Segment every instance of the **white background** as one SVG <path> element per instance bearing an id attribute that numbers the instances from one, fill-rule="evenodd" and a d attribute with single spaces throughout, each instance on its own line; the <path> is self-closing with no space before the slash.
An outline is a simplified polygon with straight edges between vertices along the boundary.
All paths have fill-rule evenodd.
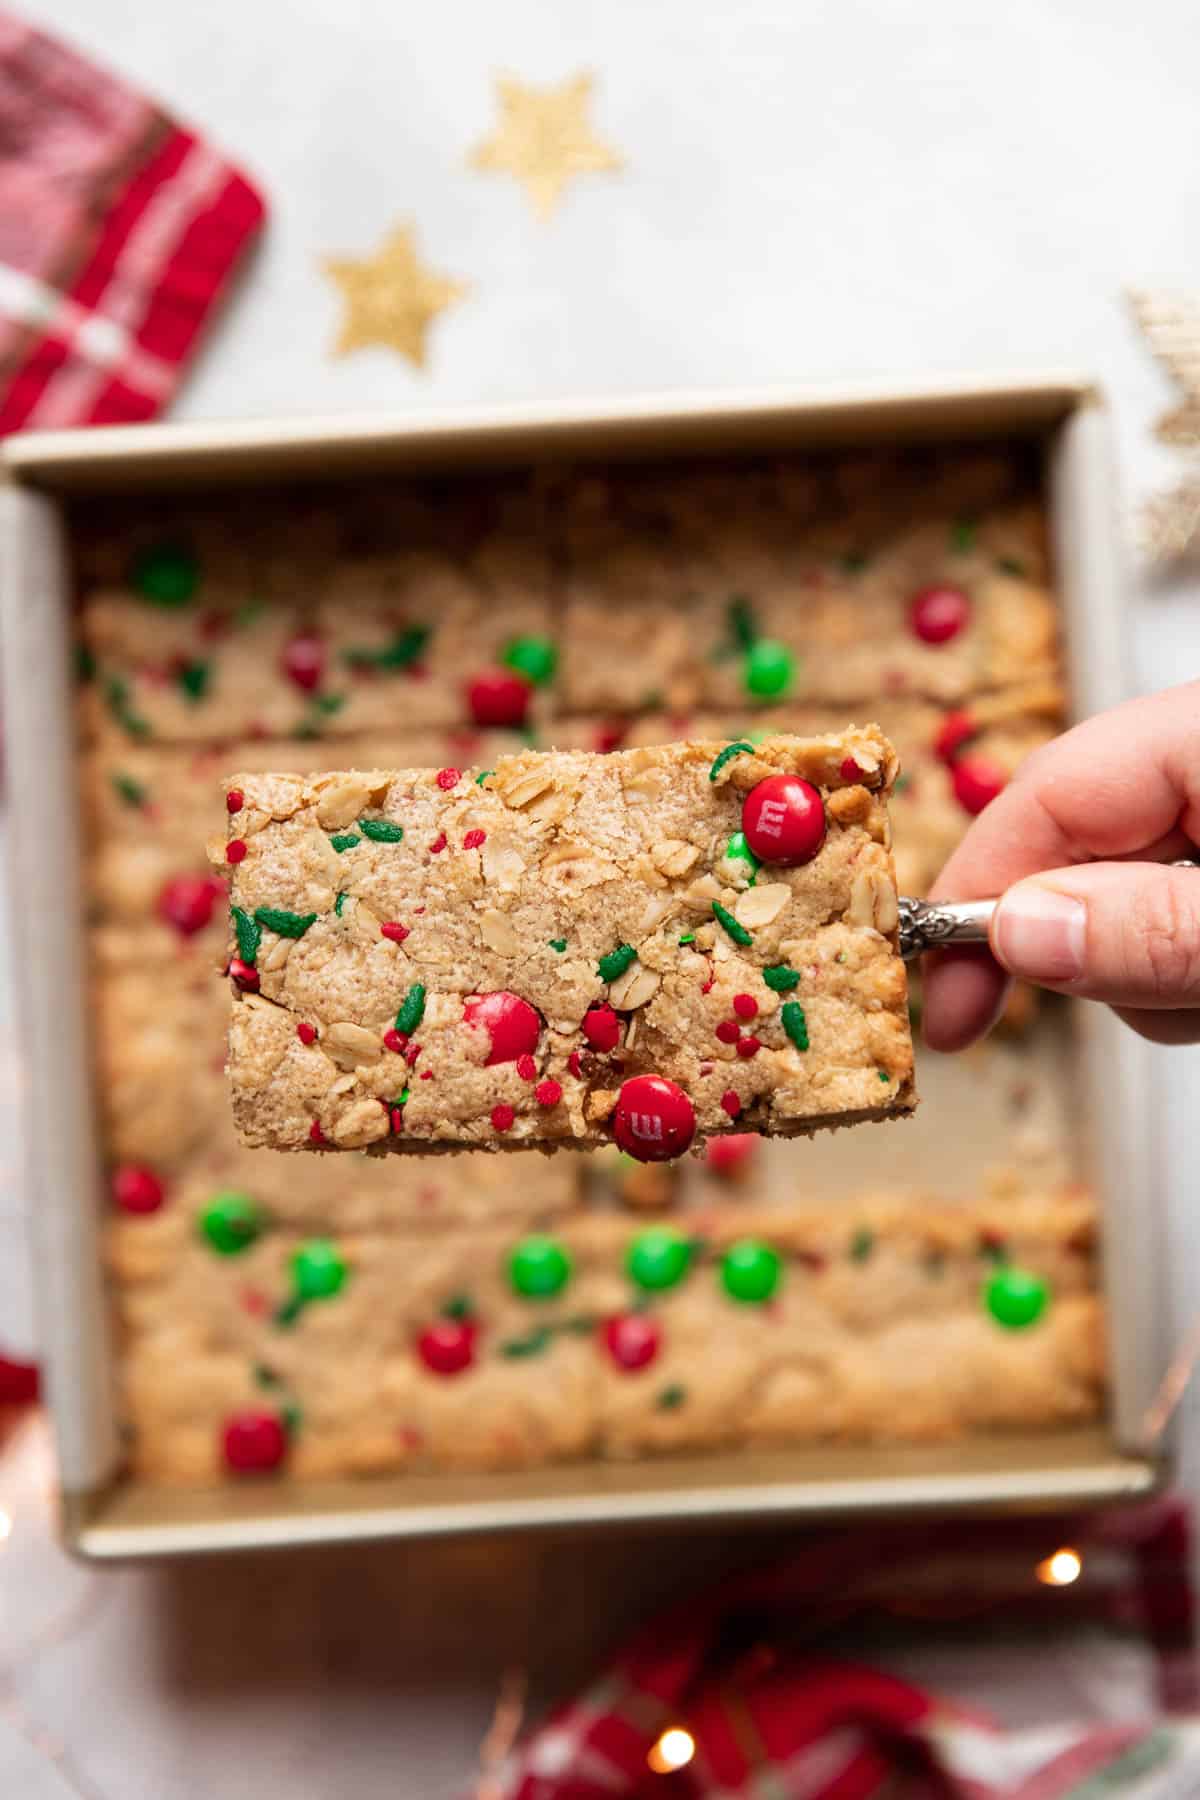
<path id="1" fill-rule="evenodd" d="M 591 0 L 204 0 L 41 0 L 26 13 L 104 59 L 240 161 L 265 192 L 272 214 L 265 243 L 174 412 L 180 418 L 372 410 L 408 413 L 452 404 L 884 376 L 1074 368 L 1099 377 L 1115 407 L 1126 501 L 1132 505 L 1179 467 L 1150 437 L 1169 392 L 1126 316 L 1126 284 L 1200 290 L 1200 39 L 1189 3 L 1066 0 L 738 0 Z M 328 1686 L 330 1650 L 322 1649 L 328 1732 L 285 1696 L 309 1618 L 278 1652 L 291 1675 L 246 1710 L 212 1673 L 164 1713 L 148 1704 L 162 1676 L 151 1649 L 165 1590 L 133 1576 L 105 1580 L 143 1667 L 84 1635 L 69 1675 L 122 1709 L 141 1703 L 136 1745 L 116 1743 L 102 1705 L 73 1711 L 68 1733 L 104 1800 L 165 1800 L 209 1794 L 219 1765 L 222 1795 L 435 1797 L 469 1763 L 475 1723 L 456 1736 L 435 1704 L 421 1707 L 378 1768 L 343 1760 L 380 1693 L 358 1680 Z M 624 173 L 581 180 L 549 226 L 538 223 L 514 182 L 468 170 L 467 151 L 491 127 L 495 72 L 547 83 L 584 68 L 596 71 L 595 128 L 627 159 Z M 424 374 L 384 349 L 332 361 L 340 300 L 317 266 L 322 254 L 366 255 L 402 219 L 414 222 L 424 259 L 473 290 L 434 326 Z M 1194 1121 L 1200 1113 L 1200 1052 L 1159 1056 L 1176 1318 L 1200 1308 L 1200 1238 L 1193 1201 Z M 1137 684 L 1147 689 L 1200 672 L 1200 608 L 1195 581 L 1152 582 L 1132 576 Z M 23 1288 L 11 1272 L 0 1289 L 0 1341 L 25 1334 Z M 429 1681 L 451 1705 L 454 1632 L 440 1619 Z M 0 1787 L 41 1799 L 73 1791 L 44 1769 L 6 1785 L 0 1746 Z M 184 1631 L 200 1631 L 203 1603 L 184 1578 L 172 1586 Z M 232 1730 L 228 1757 L 198 1754 L 196 1707 L 208 1731 Z M 463 1551 L 447 1594 L 470 1594 L 477 1574 Z M 547 1602 L 529 1573 L 520 1606 Z M 417 1735 L 430 1744 L 428 1772 L 416 1774 Z M 396 1553 L 389 1598 L 405 1606 Z M 1200 1472 L 1200 1431 L 1185 1463 Z"/>

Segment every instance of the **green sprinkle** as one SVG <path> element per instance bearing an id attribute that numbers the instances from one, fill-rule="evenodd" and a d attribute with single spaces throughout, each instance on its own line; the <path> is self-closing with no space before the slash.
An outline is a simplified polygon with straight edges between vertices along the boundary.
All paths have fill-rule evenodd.
<path id="1" fill-rule="evenodd" d="M 261 940 L 262 926 L 242 908 L 234 906 L 231 911 L 235 931 L 239 957 L 243 962 L 253 966 L 256 960 Z"/>
<path id="2" fill-rule="evenodd" d="M 401 1091 L 399 1095 L 395 1097 L 391 1104 L 396 1107 L 403 1107 L 407 1102 L 410 1096 L 410 1088 L 406 1086 Z"/>
<path id="3" fill-rule="evenodd" d="M 877 1073 L 879 1081 L 885 1085 L 890 1083 L 891 1078 L 889 1073 L 880 1069 Z"/>
<path id="4" fill-rule="evenodd" d="M 787 965 L 772 965 L 763 969 L 763 979 L 766 985 L 775 992 L 789 992 L 799 984 L 801 978 L 799 972 Z"/>
<path id="5" fill-rule="evenodd" d="M 534 686 L 543 686 L 553 678 L 557 664 L 557 649 L 550 639 L 540 636 L 526 636 L 513 639 L 504 650 L 502 660 L 505 665 L 523 676 Z"/>
<path id="6" fill-rule="evenodd" d="M 731 597 L 727 607 L 727 620 L 729 631 L 734 643 L 740 650 L 750 651 L 756 643 L 758 634 L 751 601 L 747 596 L 739 594 Z"/>
<path id="7" fill-rule="evenodd" d="M 499 1355 L 507 1359 L 515 1359 L 535 1356 L 544 1352 L 550 1345 L 553 1335 L 552 1329 L 546 1325 L 534 1328 L 525 1338 L 507 1340 L 499 1345 Z"/>
<path id="8" fill-rule="evenodd" d="M 846 573 L 858 573 L 868 566 L 869 558 L 863 550 L 855 550 L 845 553 L 840 559 L 840 566 Z"/>
<path id="9" fill-rule="evenodd" d="M 664 1411 L 676 1410 L 685 1403 L 687 1396 L 687 1390 L 682 1384 L 674 1383 L 663 1388 L 656 1397 L 654 1402 L 656 1409 Z"/>
<path id="10" fill-rule="evenodd" d="M 462 1321 L 473 1317 L 475 1309 L 470 1295 L 466 1293 L 460 1293 L 453 1296 L 444 1303 L 440 1309 L 440 1316 L 455 1321 Z"/>
<path id="11" fill-rule="evenodd" d="M 744 947 L 752 944 L 752 936 L 720 902 L 712 901 L 712 914 L 735 943 Z"/>
<path id="12" fill-rule="evenodd" d="M 295 939 L 301 938 L 316 921 L 317 913 L 302 915 L 286 910 L 270 908 L 257 908 L 254 915 L 256 922 L 283 937 Z"/>
<path id="13" fill-rule="evenodd" d="M 244 629 L 256 622 L 266 609 L 265 603 L 260 600 L 251 600 L 236 609 L 233 616 L 235 625 L 240 629 Z"/>
<path id="14" fill-rule="evenodd" d="M 273 1316 L 273 1322 L 276 1326 L 284 1328 L 292 1326 L 300 1316 L 308 1302 L 305 1296 L 297 1291 L 278 1307 Z"/>
<path id="15" fill-rule="evenodd" d="M 312 702 L 312 706 L 319 714 L 332 715 L 340 711 L 346 703 L 345 695 L 338 693 L 327 693 L 316 696 Z"/>
<path id="16" fill-rule="evenodd" d="M 689 945 L 695 942 L 695 933 L 689 932 L 679 936 L 678 943 L 680 947 Z"/>
<path id="17" fill-rule="evenodd" d="M 1018 579 L 1023 579 L 1026 574 L 1025 566 L 1015 558 L 1005 557 L 998 559 L 996 566 L 1001 572 Z"/>
<path id="18" fill-rule="evenodd" d="M 806 1052 L 809 1048 L 809 1041 L 806 1017 L 803 1007 L 794 1000 L 784 1004 L 781 1010 L 781 1020 L 786 1034 L 798 1050 Z"/>
<path id="19" fill-rule="evenodd" d="M 409 667 L 419 657 L 427 642 L 430 634 L 429 628 L 424 626 L 413 626 L 402 629 L 384 648 L 363 647 L 349 648 L 343 654 L 343 660 L 349 667 L 373 667 L 383 670 L 400 670 Z"/>
<path id="20" fill-rule="evenodd" d="M 75 670 L 76 678 L 80 684 L 85 684 L 91 681 L 95 676 L 97 667 L 95 658 L 89 647 L 81 644 L 76 647 L 75 656 Z"/>
<path id="21" fill-rule="evenodd" d="M 130 703 L 128 684 L 123 678 L 113 676 L 106 681 L 104 692 L 105 703 L 115 720 L 132 736 L 142 737 L 150 735 L 151 729 L 148 721 L 134 711 Z"/>
<path id="22" fill-rule="evenodd" d="M 424 1017 L 426 997 L 425 985 L 415 984 L 408 992 L 396 1016 L 395 1028 L 398 1032 L 408 1035 L 417 1029 Z"/>
<path id="23" fill-rule="evenodd" d="M 171 610 L 187 605 L 195 594 L 199 579 L 199 568 L 196 558 L 185 546 L 176 543 L 163 542 L 146 548 L 135 558 L 131 572 L 131 582 L 142 598 L 157 606 Z"/>
<path id="24" fill-rule="evenodd" d="M 127 805 L 134 808 L 141 808 L 146 802 L 147 792 L 144 786 L 129 775 L 118 772 L 110 776 L 111 783 L 118 797 Z"/>
<path id="25" fill-rule="evenodd" d="M 253 1371 L 253 1378 L 258 1386 L 269 1389 L 276 1388 L 282 1385 L 281 1377 L 264 1364 L 255 1364 Z"/>
<path id="26" fill-rule="evenodd" d="M 280 1409 L 280 1420 L 288 1438 L 293 1438 L 299 1431 L 303 1422 L 303 1415 L 299 1406 L 293 1401 L 288 1401 Z"/>
<path id="27" fill-rule="evenodd" d="M 749 754 L 753 752 L 754 746 L 745 740 L 740 740 L 726 746 L 715 758 L 709 770 L 709 782 L 715 782 L 718 776 L 729 761 L 741 754 Z"/>
<path id="28" fill-rule="evenodd" d="M 747 733 L 747 738 L 752 747 L 756 748 L 764 742 L 772 733 L 768 728 L 761 728 Z"/>
<path id="29" fill-rule="evenodd" d="M 557 952 L 562 953 L 567 949 L 567 940 L 559 938 L 548 940 L 549 946 Z"/>
<path id="30" fill-rule="evenodd" d="M 869 1259 L 874 1249 L 875 1239 L 874 1234 L 870 1229 L 862 1228 L 855 1232 L 850 1242 L 849 1251 L 850 1258 L 855 1262 L 862 1263 Z"/>
<path id="31" fill-rule="evenodd" d="M 195 660 L 184 663 L 179 669 L 176 676 L 177 683 L 186 698 L 193 703 L 197 703 L 206 697 L 211 676 L 211 663 L 203 660 Z"/>
<path id="32" fill-rule="evenodd" d="M 354 847 L 360 843 L 360 837 L 353 833 L 345 833 L 332 836 L 330 840 L 333 848 L 340 854 Z"/>
<path id="33" fill-rule="evenodd" d="M 896 779 L 894 785 L 894 792 L 897 794 L 903 793 L 911 784 L 912 777 L 907 773 L 901 773 Z"/>
<path id="34" fill-rule="evenodd" d="M 359 819 L 358 828 L 365 837 L 375 842 L 398 843 L 403 839 L 404 832 L 402 827 L 387 820 Z"/>
<path id="35" fill-rule="evenodd" d="M 959 554 L 969 554 L 974 547 L 977 529 L 975 521 L 967 519 L 955 521 L 951 528 L 950 537 L 950 547 L 953 552 Z"/>
<path id="36" fill-rule="evenodd" d="M 627 970 L 636 959 L 638 952 L 631 946 L 622 942 L 618 947 L 601 958 L 598 964 L 598 973 L 602 981 L 611 983 Z"/>
<path id="37" fill-rule="evenodd" d="M 475 779 L 475 785 L 482 786 L 484 782 L 487 778 L 495 773 L 493 769 L 484 769 Z"/>
<path id="38" fill-rule="evenodd" d="M 335 915 L 340 918 L 343 914 L 343 910 L 345 901 L 348 896 L 346 892 L 342 891 L 337 894 L 335 902 Z"/>

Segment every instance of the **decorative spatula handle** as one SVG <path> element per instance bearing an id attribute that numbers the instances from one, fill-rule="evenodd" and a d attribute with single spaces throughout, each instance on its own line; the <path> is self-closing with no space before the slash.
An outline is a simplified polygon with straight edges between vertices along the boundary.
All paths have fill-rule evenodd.
<path id="1" fill-rule="evenodd" d="M 997 904 L 997 900 L 953 901 L 934 903 L 902 896 L 898 900 L 900 954 L 905 961 L 911 961 L 930 949 L 959 944 L 987 943 L 990 920 Z M 1200 863 L 1187 859 L 1174 862 L 1171 867 L 1198 869 Z"/>

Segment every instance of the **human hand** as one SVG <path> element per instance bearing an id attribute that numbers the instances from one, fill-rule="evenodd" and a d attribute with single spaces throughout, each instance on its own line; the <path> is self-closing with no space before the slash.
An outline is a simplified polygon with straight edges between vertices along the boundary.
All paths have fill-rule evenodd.
<path id="1" fill-rule="evenodd" d="M 1200 1042 L 1200 870 L 1160 866 L 1195 855 L 1200 838 L 1200 682 L 1193 682 L 1092 717 L 1031 755 L 1005 790 L 983 811 L 947 863 L 929 897 L 934 900 L 1000 897 L 990 927 L 990 953 L 962 948 L 926 956 L 923 1019 L 926 1042 L 947 1052 L 964 1047 L 992 1026 L 1004 1002 L 1009 979 L 1015 975 L 1061 993 L 1107 1002 L 1139 1033 L 1161 1043 Z"/>

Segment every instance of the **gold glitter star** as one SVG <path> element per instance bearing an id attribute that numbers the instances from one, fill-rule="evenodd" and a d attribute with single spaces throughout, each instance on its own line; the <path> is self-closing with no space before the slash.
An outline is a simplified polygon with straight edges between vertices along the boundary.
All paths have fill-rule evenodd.
<path id="1" fill-rule="evenodd" d="M 321 266 L 340 288 L 347 307 L 332 353 L 336 358 L 373 345 L 384 345 L 401 353 L 418 367 L 425 367 L 427 330 L 435 317 L 470 292 L 468 285 L 426 269 L 419 260 L 410 224 L 395 226 L 372 257 L 359 260 L 339 257 L 322 257 Z"/>
<path id="2" fill-rule="evenodd" d="M 471 165 L 480 170 L 511 174 L 524 185 L 538 218 L 547 219 L 558 204 L 569 182 L 581 174 L 619 170 L 623 165 L 617 153 L 595 135 L 585 114 L 590 100 L 593 77 L 584 72 L 555 87 L 536 89 L 504 75 L 496 78 L 496 91 L 501 111 L 496 130 L 471 152 Z"/>

